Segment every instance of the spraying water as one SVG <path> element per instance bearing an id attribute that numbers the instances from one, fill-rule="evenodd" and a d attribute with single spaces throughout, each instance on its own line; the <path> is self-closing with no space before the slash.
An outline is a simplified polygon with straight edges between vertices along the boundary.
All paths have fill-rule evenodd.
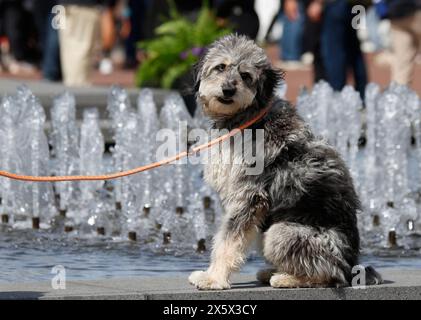
<path id="1" fill-rule="evenodd" d="M 136 240 L 152 250 L 178 252 L 206 250 L 222 215 L 221 204 L 215 192 L 203 182 L 203 168 L 202 164 L 185 161 L 107 183 L 100 182 L 56 183 L 54 191 L 52 184 L 19 182 L 1 178 L 0 185 L 2 224 L 14 228 L 57 228 L 54 222 L 59 214 L 64 222 L 59 229 L 81 236 L 99 236 L 117 240 Z M 337 148 L 349 166 L 363 205 L 363 211 L 358 219 L 364 246 L 373 248 L 386 247 L 419 248 L 421 197 L 421 109 L 419 97 L 408 88 L 392 84 L 383 92 L 377 85 L 371 84 L 366 88 L 366 101 L 362 102 L 358 94 L 350 87 L 346 87 L 340 92 L 334 92 L 327 83 L 320 82 L 310 91 L 303 91 L 298 98 L 297 109 L 316 134 L 326 139 Z M 21 86 L 15 96 L 4 97 L 0 104 L 0 140 L 3 150 L 0 156 L 1 169 L 18 173 L 37 175 L 96 174 L 119 171 L 154 162 L 186 150 L 197 141 L 186 143 L 188 134 L 195 128 L 209 129 L 209 122 L 199 109 L 192 118 L 179 95 L 170 93 L 161 109 L 155 104 L 153 92 L 147 89 L 140 92 L 137 102 L 137 110 L 131 106 L 128 93 L 121 88 L 113 87 L 108 98 L 108 113 L 115 145 L 108 154 L 104 149 L 104 138 L 97 109 L 85 110 L 80 127 L 76 119 L 76 100 L 68 92 L 55 99 L 51 113 L 50 152 L 45 131 L 45 114 L 39 102 L 27 88 Z M 159 153 L 166 141 L 177 148 L 167 148 L 165 154 Z"/>

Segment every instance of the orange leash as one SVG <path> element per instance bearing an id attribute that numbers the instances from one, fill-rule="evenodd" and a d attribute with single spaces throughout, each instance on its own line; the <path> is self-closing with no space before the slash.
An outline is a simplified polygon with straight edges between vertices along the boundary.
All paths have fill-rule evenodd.
<path id="1" fill-rule="evenodd" d="M 257 116 L 235 129 L 224 135 L 205 144 L 192 148 L 190 152 L 182 152 L 173 157 L 147 165 L 121 172 L 103 175 L 93 176 L 32 176 L 16 174 L 0 170 L 0 176 L 15 180 L 35 182 L 53 182 L 76 181 L 93 181 L 112 180 L 140 173 L 149 170 L 160 167 L 179 160 L 188 156 L 193 155 L 201 151 L 230 138 L 239 132 L 249 127 L 264 117 L 268 111 L 270 107 L 268 107 L 261 111 Z"/>

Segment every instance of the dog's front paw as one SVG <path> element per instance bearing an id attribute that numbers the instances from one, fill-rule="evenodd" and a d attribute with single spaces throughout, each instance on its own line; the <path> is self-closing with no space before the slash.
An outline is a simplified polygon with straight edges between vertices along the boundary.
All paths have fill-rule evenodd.
<path id="1" fill-rule="evenodd" d="M 203 278 L 206 273 L 205 271 L 195 271 L 191 273 L 188 279 L 190 284 L 196 286 L 200 280 L 201 279 Z"/>
<path id="2" fill-rule="evenodd" d="M 194 271 L 189 277 L 189 281 L 192 285 L 196 286 L 197 289 L 202 290 L 225 290 L 230 288 L 230 284 L 226 281 L 224 281 L 218 280 L 212 277 L 208 272 L 202 271 Z"/>

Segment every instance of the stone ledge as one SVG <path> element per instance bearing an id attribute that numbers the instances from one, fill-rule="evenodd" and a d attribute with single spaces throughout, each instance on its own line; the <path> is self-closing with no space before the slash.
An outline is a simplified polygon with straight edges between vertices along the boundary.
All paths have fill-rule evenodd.
<path id="1" fill-rule="evenodd" d="M 385 280 L 385 284 L 377 286 L 371 286 L 364 289 L 345 288 L 335 289 L 331 288 L 323 289 L 276 289 L 259 285 L 252 275 L 238 275 L 234 277 L 232 290 L 224 291 L 199 291 L 190 286 L 187 282 L 187 276 L 168 278 L 159 278 L 153 277 L 141 278 L 112 279 L 92 281 L 68 281 L 66 290 L 53 290 L 49 282 L 35 283 L 24 283 L 18 284 L 0 283 L 0 299 L 24 299 L 39 300 L 61 299 L 106 300 L 110 299 L 121 300 L 200 300 L 204 299 L 211 300 L 305 300 L 309 299 L 324 300 L 389 300 L 396 299 L 407 300 L 411 299 L 421 300 L 421 270 L 391 269 L 381 269 L 380 272 Z"/>
<path id="2" fill-rule="evenodd" d="M 106 142 L 112 142 L 112 136 L 110 130 L 111 123 L 108 119 L 107 111 L 106 111 L 108 95 L 111 87 L 101 86 L 75 87 L 67 87 L 59 83 L 54 83 L 46 81 L 0 79 L 0 101 L 3 96 L 16 94 L 16 90 L 19 85 L 26 85 L 34 94 L 38 98 L 45 110 L 47 119 L 46 128 L 47 132 L 51 129 L 50 116 L 50 111 L 55 97 L 67 91 L 73 94 L 76 100 L 76 113 L 77 123 L 80 123 L 85 109 L 94 107 L 98 109 L 100 118 L 100 123 L 104 136 Z M 154 94 L 154 99 L 159 111 L 164 103 L 166 97 L 173 91 L 160 89 L 152 89 Z M 132 106 L 137 109 L 137 101 L 140 90 L 139 88 L 126 88 Z"/>
<path id="3" fill-rule="evenodd" d="M 81 120 L 84 108 L 94 107 L 98 108 L 102 119 L 106 118 L 106 109 L 108 96 L 111 87 L 101 86 L 73 87 L 67 87 L 59 83 L 55 83 L 44 81 L 22 80 L 0 79 L 0 98 L 5 95 L 14 95 L 18 86 L 23 84 L 27 86 L 40 101 L 43 106 L 46 110 L 46 114 L 49 119 L 50 114 L 49 110 L 55 97 L 67 91 L 75 95 L 77 108 L 77 118 Z M 158 107 L 161 107 L 165 98 L 171 91 L 159 89 L 153 89 L 155 101 Z M 132 106 L 136 107 L 137 103 L 137 100 L 140 90 L 139 88 L 130 88 L 125 90 L 127 90 Z"/>

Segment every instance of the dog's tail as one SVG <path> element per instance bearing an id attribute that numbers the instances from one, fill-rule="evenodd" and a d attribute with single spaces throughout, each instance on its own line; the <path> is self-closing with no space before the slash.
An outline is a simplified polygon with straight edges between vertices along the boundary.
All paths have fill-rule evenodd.
<path id="1" fill-rule="evenodd" d="M 369 267 L 365 267 L 366 280 L 366 284 L 369 285 L 379 285 L 383 283 L 383 279 L 381 275 L 371 266 L 367 266 Z"/>

